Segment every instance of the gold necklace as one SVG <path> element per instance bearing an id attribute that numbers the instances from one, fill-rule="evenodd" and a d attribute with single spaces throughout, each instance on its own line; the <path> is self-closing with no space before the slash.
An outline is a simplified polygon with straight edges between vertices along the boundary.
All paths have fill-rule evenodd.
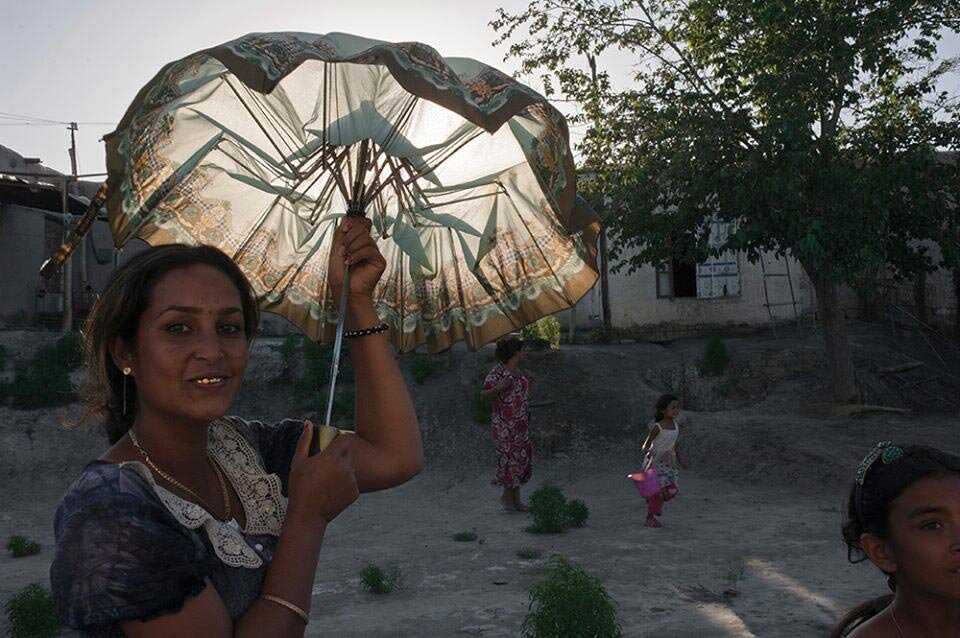
<path id="1" fill-rule="evenodd" d="M 165 472 L 151 460 L 147 453 L 140 445 L 132 429 L 127 432 L 134 446 L 142 456 L 150 468 L 163 479 L 190 495 L 213 515 L 214 509 L 200 495 Z M 208 462 L 214 471 L 221 489 L 224 506 L 224 514 L 221 520 L 230 520 L 231 514 L 231 505 L 224 475 L 208 449 L 206 456 Z"/>

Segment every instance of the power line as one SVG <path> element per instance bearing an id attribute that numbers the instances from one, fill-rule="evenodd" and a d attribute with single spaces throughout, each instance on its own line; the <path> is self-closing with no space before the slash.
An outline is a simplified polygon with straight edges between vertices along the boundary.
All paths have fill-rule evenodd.
<path id="1" fill-rule="evenodd" d="M 80 125 L 101 126 L 116 126 L 117 122 L 96 122 L 90 121 L 74 122 L 60 121 L 8 113 L 0 112 L 0 119 L 17 120 L 10 123 L 0 122 L 0 126 L 7 126 L 28 125 L 38 126 L 43 125 L 47 126 L 58 125 L 68 126 L 73 123 Z"/>
<path id="2" fill-rule="evenodd" d="M 10 113 L 0 112 L 0 116 L 1 116 L 7 119 L 15 119 L 28 121 L 41 122 L 52 124 L 60 124 L 67 125 L 70 123 L 41 118 Z"/>

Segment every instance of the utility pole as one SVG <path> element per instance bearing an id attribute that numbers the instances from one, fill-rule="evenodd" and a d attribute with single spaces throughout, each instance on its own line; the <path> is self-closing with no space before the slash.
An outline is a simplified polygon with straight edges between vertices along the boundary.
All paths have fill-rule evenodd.
<path id="1" fill-rule="evenodd" d="M 600 274 L 602 318 L 604 332 L 606 337 L 610 337 L 612 330 L 611 314 L 609 297 L 608 264 L 607 256 L 608 252 L 606 225 L 604 222 L 601 227 L 599 242 Z M 587 53 L 587 59 L 590 67 L 594 102 L 594 127 L 598 124 L 597 110 L 599 105 L 597 91 L 596 59 L 594 55 Z"/>
<path id="2" fill-rule="evenodd" d="M 70 183 L 76 181 L 78 172 L 77 168 L 75 134 L 78 128 L 77 122 L 71 122 L 67 128 L 70 132 L 71 144 L 68 150 L 71 159 L 72 179 L 63 179 L 63 186 L 62 197 L 63 227 L 62 240 L 65 244 L 69 230 L 70 222 L 68 190 Z M 62 332 L 71 332 L 73 325 L 73 285 L 72 260 L 67 259 L 63 270 L 63 313 Z M 81 269 L 85 268 L 85 256 L 82 248 L 81 253 L 82 264 Z"/>

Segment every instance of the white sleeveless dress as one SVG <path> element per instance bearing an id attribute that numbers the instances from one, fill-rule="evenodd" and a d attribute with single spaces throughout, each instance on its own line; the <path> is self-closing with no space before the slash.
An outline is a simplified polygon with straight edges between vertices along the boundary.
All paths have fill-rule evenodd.
<path id="1" fill-rule="evenodd" d="M 651 422 L 648 429 L 652 430 L 656 426 L 660 426 L 660 430 L 651 447 L 651 466 L 657 470 L 659 481 L 662 488 L 672 484 L 678 486 L 679 471 L 677 458 L 675 449 L 679 434 L 679 426 L 675 421 L 673 429 L 666 429 L 656 422 Z"/>

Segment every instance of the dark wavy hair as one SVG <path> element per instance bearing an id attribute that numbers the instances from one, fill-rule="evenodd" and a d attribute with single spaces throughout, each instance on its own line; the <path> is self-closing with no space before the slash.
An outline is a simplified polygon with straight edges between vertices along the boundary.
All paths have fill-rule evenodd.
<path id="1" fill-rule="evenodd" d="M 888 538 L 890 509 L 893 501 L 908 487 L 919 479 L 936 474 L 960 474 L 960 458 L 932 447 L 921 445 L 902 446 L 903 455 L 889 464 L 878 458 L 867 468 L 862 487 L 855 481 L 850 490 L 847 502 L 845 519 L 842 526 L 842 536 L 848 551 L 848 560 L 854 564 L 868 559 L 859 540 L 862 534 L 867 533 L 883 539 Z M 887 607 L 893 598 L 892 593 L 866 602 L 853 609 L 840 621 L 831 634 L 831 638 L 840 638 Z M 889 590 L 896 591 L 895 575 L 886 572 Z"/>
<path id="2" fill-rule="evenodd" d="M 658 422 L 664 418 L 667 407 L 674 401 L 679 401 L 679 399 L 676 395 L 670 394 L 663 394 L 658 399 L 655 405 L 655 410 L 654 421 Z"/>
<path id="3" fill-rule="evenodd" d="M 495 358 L 500 362 L 506 362 L 518 352 L 522 350 L 524 346 L 524 342 L 516 337 L 509 337 L 509 338 L 498 340 L 496 345 Z"/>
<path id="4" fill-rule="evenodd" d="M 211 266 L 226 275 L 236 287 L 240 295 L 245 333 L 248 341 L 252 341 L 259 324 L 259 312 L 256 298 L 246 277 L 235 263 L 224 253 L 212 246 L 189 246 L 173 244 L 150 248 L 136 255 L 115 271 L 87 318 L 82 329 L 86 369 L 86 377 L 81 387 L 81 393 L 87 405 L 87 410 L 75 427 L 94 417 L 101 419 L 111 445 L 120 439 L 131 426 L 136 415 L 136 380 L 127 377 L 126 408 L 124 412 L 124 376 L 114 363 L 109 351 L 110 344 L 119 336 L 129 347 L 134 348 L 140 318 L 150 302 L 153 290 L 161 279 L 171 271 L 199 264 Z"/>

